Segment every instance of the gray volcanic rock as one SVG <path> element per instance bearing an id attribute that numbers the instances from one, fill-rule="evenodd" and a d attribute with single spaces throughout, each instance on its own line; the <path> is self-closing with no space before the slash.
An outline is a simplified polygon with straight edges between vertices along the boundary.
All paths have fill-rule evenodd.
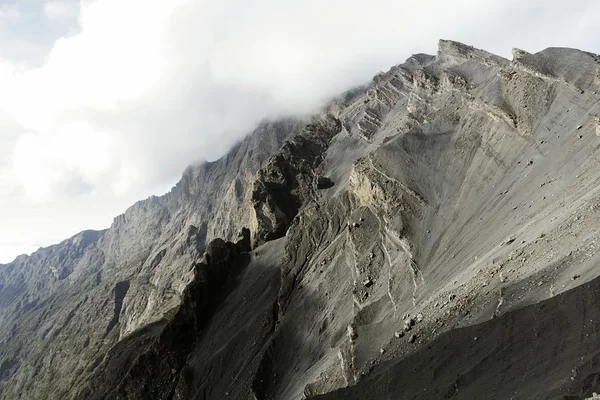
<path id="1" fill-rule="evenodd" d="M 581 398 L 600 391 L 597 367 L 597 286 L 599 254 L 600 167 L 597 129 L 600 101 L 597 79 L 600 56 L 572 49 L 551 48 L 535 54 L 516 49 L 512 61 L 460 43 L 442 40 L 435 56 L 419 54 L 377 76 L 368 87 L 355 89 L 334 101 L 301 132 L 255 170 L 230 158 L 187 171 L 170 195 L 137 204 L 87 247 L 65 282 L 77 277 L 73 291 L 52 289 L 61 296 L 30 308 L 46 316 L 22 313 L 3 332 L 9 351 L 1 349 L 0 376 L 6 397 L 21 392 L 33 397 L 45 397 L 194 399 L 411 398 Z M 242 250 L 230 243 L 241 227 L 249 227 Z M 287 121 L 271 132 L 300 132 L 300 123 Z M 200 263 L 207 238 L 216 239 L 206 259 Z M 23 341 L 25 328 L 42 335 Z M 7 307 L 16 306 L 17 297 L 7 294 Z M 234 167 L 247 172 L 239 185 Z M 14 318 L 13 308 L 3 318 Z M 216 278 L 203 274 L 217 270 Z"/>

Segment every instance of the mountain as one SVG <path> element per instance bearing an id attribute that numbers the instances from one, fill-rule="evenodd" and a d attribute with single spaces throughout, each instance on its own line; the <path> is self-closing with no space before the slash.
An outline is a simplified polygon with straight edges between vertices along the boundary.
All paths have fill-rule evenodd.
<path id="1" fill-rule="evenodd" d="M 436 56 L 419 54 L 375 77 L 367 87 L 351 90 L 330 103 L 322 113 L 306 120 L 287 120 L 264 123 L 220 161 L 189 168 L 171 193 L 137 203 L 103 232 L 84 232 L 62 243 L 0 267 L 0 397 L 10 399 L 299 399 L 564 398 L 587 398 L 600 391 L 599 251 L 600 171 L 600 56 L 574 49 L 552 48 L 533 54 L 515 48 L 512 61 L 460 43 L 441 40 Z"/>
<path id="2" fill-rule="evenodd" d="M 285 139 L 299 131 L 304 124 L 300 119 L 264 123 L 220 160 L 188 168 L 179 183 L 165 196 L 153 197 L 137 203 L 115 219 L 110 229 L 102 232 L 84 232 L 55 246 L 40 250 L 30 257 L 20 256 L 12 263 L 0 267 L 0 398 L 65 398 L 92 373 L 109 349 L 122 338 L 147 325 L 161 327 L 179 305 L 184 290 L 193 275 L 193 264 L 201 259 L 209 237 L 235 238 L 242 227 L 247 226 L 251 208 L 252 179 L 257 170 L 281 145 Z"/>

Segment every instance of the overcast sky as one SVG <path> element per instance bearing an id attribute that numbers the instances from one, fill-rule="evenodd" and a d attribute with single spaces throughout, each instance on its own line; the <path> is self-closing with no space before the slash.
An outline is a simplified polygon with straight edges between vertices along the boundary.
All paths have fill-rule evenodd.
<path id="1" fill-rule="evenodd" d="M 600 2 L 596 0 L 471 0 L 302 0 L 0 0 L 0 263 L 11 261 L 16 255 L 58 242 L 86 228 L 107 229 L 114 217 L 138 199 L 168 191 L 188 164 L 219 157 L 262 119 L 314 111 L 328 99 L 419 52 L 434 54 L 440 38 L 457 40 L 509 57 L 512 46 L 534 52 L 550 46 L 576 47 L 600 54 Z"/>

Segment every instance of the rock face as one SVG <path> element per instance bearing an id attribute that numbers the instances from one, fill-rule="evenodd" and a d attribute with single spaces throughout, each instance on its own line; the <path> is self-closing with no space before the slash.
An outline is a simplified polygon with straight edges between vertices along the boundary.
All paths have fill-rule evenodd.
<path id="1" fill-rule="evenodd" d="M 512 61 L 460 43 L 442 40 L 435 56 L 419 54 L 375 77 L 368 87 L 356 89 L 334 101 L 308 124 L 288 120 L 259 127 L 272 139 L 272 156 L 250 154 L 244 143 L 221 161 L 188 170 L 170 195 L 141 202 L 119 218 L 108 232 L 82 234 L 87 240 L 75 238 L 0 268 L 2 339 L 0 350 L 0 395 L 9 398 L 180 399 L 238 399 L 535 398 L 586 398 L 600 391 L 598 363 L 598 293 L 600 170 L 596 116 L 600 113 L 597 79 L 600 57 L 580 50 L 552 48 L 533 54 L 515 48 Z M 38 300 L 20 294 L 32 284 L 40 287 Z M 231 242 L 241 227 L 248 227 L 236 245 Z M 18 272 L 38 270 L 45 272 L 34 278 Z M 253 135 L 245 143 L 259 144 Z M 291 138 L 277 151 L 283 138 Z"/>

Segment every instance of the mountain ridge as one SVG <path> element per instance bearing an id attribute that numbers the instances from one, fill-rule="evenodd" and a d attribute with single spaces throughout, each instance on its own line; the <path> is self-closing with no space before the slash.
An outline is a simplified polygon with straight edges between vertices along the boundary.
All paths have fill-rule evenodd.
<path id="1" fill-rule="evenodd" d="M 0 394 L 24 392 L 33 398 L 87 395 L 92 388 L 96 398 L 188 398 L 290 399 L 295 398 L 357 398 L 373 391 L 372 383 L 409 359 L 424 370 L 429 364 L 425 349 L 462 329 L 501 329 L 504 314 L 528 322 L 527 306 L 585 293 L 581 285 L 597 277 L 598 252 L 596 214 L 599 207 L 598 129 L 600 56 L 572 49 L 550 48 L 534 55 L 515 48 L 512 61 L 460 43 L 441 39 L 436 56 L 419 54 L 375 77 L 368 87 L 354 90 L 332 102 L 322 114 L 309 120 L 287 120 L 260 127 L 247 151 L 233 150 L 225 160 L 189 171 L 175 188 L 178 200 L 164 205 L 158 197 L 138 204 L 114 222 L 122 237 L 136 240 L 120 242 L 118 237 L 102 238 L 102 249 L 87 250 L 81 269 L 75 266 L 65 279 L 86 282 L 88 297 L 106 299 L 103 314 L 88 312 L 86 324 L 79 322 L 87 301 L 66 308 L 64 300 L 38 306 L 31 298 L 0 302 L 0 311 L 9 304 L 16 323 L 4 340 L 15 352 L 0 351 Z M 197 317 L 184 311 L 203 302 L 204 291 L 180 297 L 199 279 L 197 273 L 208 240 L 222 238 L 215 247 L 233 239 L 241 227 L 247 227 L 252 250 L 228 267 L 234 274 L 210 308 L 202 308 L 205 321 L 200 330 L 187 329 Z M 96 346 L 73 375 L 54 372 L 60 379 L 50 384 L 51 368 L 44 361 L 18 359 L 22 350 L 48 339 L 60 351 L 84 352 Z M 29 317 L 34 322 L 38 312 L 53 316 L 57 323 L 32 327 L 44 334 L 36 341 L 20 342 L 20 323 Z M 584 396 L 600 390 L 593 379 L 576 375 L 563 395 Z M 489 372 L 492 386 L 469 386 L 478 397 L 502 398 L 501 380 Z M 392 384 L 378 396 L 408 396 Z M 566 327 L 559 333 L 576 344 L 577 330 Z M 218 208 L 204 213 L 204 221 L 192 209 L 199 204 Z M 140 363 L 158 381 L 150 382 L 133 366 Z M 443 384 L 414 378 L 434 391 L 444 389 Z M 114 355 L 119 346 L 133 349 L 126 360 Z M 72 366 L 75 354 L 49 358 Z M 184 335 L 181 343 L 158 339 L 169 334 Z M 539 311 L 549 324 L 562 314 Z M 39 360 L 50 357 L 46 346 L 35 353 Z M 216 196 L 201 197 L 205 187 L 215 187 Z M 507 360 L 527 343 L 517 341 Z M 120 380 L 107 379 L 102 370 L 119 374 Z M 62 336 L 81 340 L 81 344 L 58 341 Z M 267 147 L 258 160 L 249 151 Z M 462 399 L 463 393 L 448 390 L 445 395 Z M 161 354 L 169 367 L 151 357 Z M 184 324 L 166 329 L 174 319 Z M 465 346 L 464 342 L 451 340 L 448 345 Z M 265 132 L 274 139 L 264 146 Z M 186 345 L 185 360 L 177 348 Z M 175 271 L 182 279 L 169 278 Z"/>

